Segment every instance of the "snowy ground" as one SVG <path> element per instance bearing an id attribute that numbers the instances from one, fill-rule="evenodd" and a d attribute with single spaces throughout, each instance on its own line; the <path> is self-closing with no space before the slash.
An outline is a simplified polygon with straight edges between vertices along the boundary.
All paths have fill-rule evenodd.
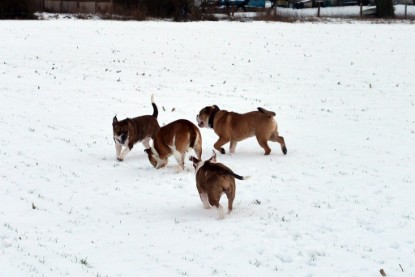
<path id="1" fill-rule="evenodd" d="M 88 21 L 0 21 L 0 28 L 0 195 L 0 276 L 380 276 L 379 270 L 383 268 L 388 276 L 415 276 L 415 172 L 415 77 L 415 28 L 408 24 L 303 24 L 216 22 L 185 23 Z M 158 170 L 152 168 L 139 144 L 122 163 L 115 160 L 111 121 L 115 113 L 120 118 L 151 113 L 150 96 L 153 92 L 160 109 L 159 121 L 162 125 L 179 118 L 185 118 L 195 122 L 195 115 L 203 106 L 216 104 L 225 109 L 242 112 L 253 110 L 260 106 L 276 112 L 281 134 L 285 137 L 289 153 L 285 157 L 275 142 L 270 156 L 265 156 L 253 138 L 240 143 L 235 154 L 218 155 L 218 159 L 240 174 L 253 176 L 247 181 L 237 181 L 237 192 L 233 213 L 218 221 L 215 209 L 204 210 L 196 192 L 193 169 L 188 161 L 184 172 L 176 173 L 176 163 L 172 158 L 168 167 Z M 216 136 L 212 130 L 202 129 L 204 158 L 209 158 Z"/>

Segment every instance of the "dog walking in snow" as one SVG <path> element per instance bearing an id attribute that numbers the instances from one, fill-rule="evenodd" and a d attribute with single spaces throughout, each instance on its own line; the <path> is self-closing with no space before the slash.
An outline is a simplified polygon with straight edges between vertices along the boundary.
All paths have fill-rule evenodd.
<path id="1" fill-rule="evenodd" d="M 174 156 L 178 164 L 178 170 L 180 171 L 184 169 L 184 165 L 185 155 L 189 148 L 193 149 L 197 157 L 200 159 L 202 154 L 202 138 L 198 127 L 190 121 L 183 119 L 179 119 L 168 124 L 160 128 L 153 138 L 153 147 L 145 149 L 145 151 L 151 164 L 157 169 L 161 168 L 167 165 L 169 156 L 175 155 Z"/>
<path id="2" fill-rule="evenodd" d="M 213 156 L 208 160 L 202 161 L 193 156 L 189 158 L 193 163 L 195 169 L 196 179 L 196 184 L 203 206 L 207 209 L 214 205 L 217 209 L 219 214 L 219 219 L 224 219 L 224 213 L 223 208 L 219 202 L 222 194 L 226 194 L 228 201 L 228 213 L 232 212 L 235 195 L 235 178 L 241 180 L 245 180 L 249 178 L 249 176 L 244 177 L 234 173 L 231 169 L 220 163 L 217 163 L 215 150 L 213 152 Z"/>
<path id="3" fill-rule="evenodd" d="M 153 107 L 153 114 L 136 117 L 131 119 L 129 118 L 123 119 L 125 120 L 118 121 L 117 116 L 114 116 L 112 125 L 113 127 L 113 138 L 115 143 L 116 157 L 119 161 L 123 161 L 126 155 L 131 151 L 133 147 L 137 142 L 141 142 L 146 149 L 150 147 L 150 139 L 154 139 L 155 134 L 157 133 L 160 128 L 157 119 L 158 114 L 158 110 L 157 106 L 154 101 L 154 97 L 152 94 L 151 98 L 151 102 Z M 124 148 L 122 151 L 122 146 Z"/>
<path id="4" fill-rule="evenodd" d="M 220 108 L 216 105 L 204 107 L 196 117 L 196 119 L 200 128 L 212 128 L 219 138 L 213 147 L 225 155 L 225 151 L 223 145 L 230 142 L 230 153 L 234 153 L 238 142 L 253 136 L 255 136 L 259 144 L 264 150 L 264 155 L 270 155 L 271 149 L 268 145 L 268 141 L 278 142 L 284 155 L 288 152 L 287 151 L 284 138 L 278 134 L 278 130 L 277 123 L 275 119 L 275 112 L 269 111 L 259 106 L 258 111 L 253 111 L 242 114 L 219 109 Z"/>

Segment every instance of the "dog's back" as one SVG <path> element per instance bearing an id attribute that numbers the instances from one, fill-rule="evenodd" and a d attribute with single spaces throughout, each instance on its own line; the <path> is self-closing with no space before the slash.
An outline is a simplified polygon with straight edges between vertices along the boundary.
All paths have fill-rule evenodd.
<path id="1" fill-rule="evenodd" d="M 224 192 L 235 187 L 234 174 L 231 169 L 220 163 L 213 163 L 209 161 L 206 161 L 203 166 L 199 168 L 196 174 L 196 179 L 204 189 L 206 191 L 208 186 L 217 186 L 220 192 Z M 238 175 L 236 175 L 240 178 L 244 178 Z"/>
<path id="2" fill-rule="evenodd" d="M 163 149 L 158 149 L 158 147 L 167 147 L 169 148 L 173 147 L 179 152 L 185 152 L 189 147 L 194 149 L 200 147 L 198 158 L 200 158 L 201 153 L 201 140 L 202 138 L 199 129 L 191 122 L 187 120 L 183 119 L 179 119 L 168 124 L 162 127 L 157 135 L 157 137 L 154 145 L 157 151 L 161 151 Z"/>
<path id="3" fill-rule="evenodd" d="M 146 137 L 151 137 L 153 140 L 160 128 L 159 124 L 156 117 L 152 115 L 143 115 L 145 116 L 141 116 L 130 119 L 129 126 L 129 134 L 131 138 L 133 143 L 135 143 L 142 140 Z"/>
<path id="4" fill-rule="evenodd" d="M 259 111 L 253 111 L 246 113 L 241 114 L 234 112 L 229 112 L 225 110 L 219 110 L 216 115 L 217 119 L 216 126 L 226 126 L 226 128 L 216 129 L 215 128 L 215 132 L 220 136 L 224 138 L 228 139 L 232 141 L 240 141 L 253 136 L 263 136 L 269 138 L 272 132 L 277 129 L 277 124 L 275 119 L 268 113 L 263 112 Z"/>
<path id="5" fill-rule="evenodd" d="M 207 194 L 207 199 L 210 205 L 218 208 L 219 212 L 219 218 L 223 218 L 223 209 L 219 202 L 222 194 L 225 193 L 227 197 L 228 201 L 228 214 L 232 211 L 233 207 L 233 203 L 235 196 L 235 190 L 236 192 L 234 173 L 229 168 L 224 165 L 220 163 L 211 163 L 210 161 L 206 161 L 202 167 L 200 167 L 196 174 L 196 185 L 200 195 Z"/>
<path id="6" fill-rule="evenodd" d="M 181 170 L 184 169 L 184 160 L 186 151 L 190 148 L 194 148 L 193 149 L 198 158 L 200 158 L 202 153 L 202 138 L 198 127 L 190 121 L 183 119 L 179 119 L 168 124 L 160 128 L 153 139 L 153 148 L 146 150 L 150 162 L 154 167 L 159 168 L 163 167 L 167 164 L 169 156 L 173 155 L 178 163 Z"/>

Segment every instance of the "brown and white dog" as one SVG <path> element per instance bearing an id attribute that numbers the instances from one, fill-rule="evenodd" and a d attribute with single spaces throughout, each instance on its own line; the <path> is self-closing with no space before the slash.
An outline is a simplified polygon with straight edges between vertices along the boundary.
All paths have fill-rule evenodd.
<path id="1" fill-rule="evenodd" d="M 184 170 L 184 164 L 185 154 L 189 148 L 193 149 L 197 157 L 200 159 L 202 154 L 202 138 L 198 127 L 190 121 L 183 119 L 179 119 L 168 124 L 160 128 L 153 140 L 153 147 L 145 150 L 148 155 L 149 160 L 153 167 L 158 169 L 167 165 L 169 156 L 174 155 L 175 158 L 179 166 L 179 170 Z"/>
<path id="2" fill-rule="evenodd" d="M 125 157 L 132 149 L 135 143 L 141 142 L 146 149 L 150 147 L 149 141 L 153 138 L 160 128 L 157 120 L 158 112 L 157 106 L 154 102 L 154 98 L 152 94 L 151 98 L 151 102 L 153 107 L 153 115 L 146 115 L 133 118 L 127 118 L 118 122 L 117 116 L 114 116 L 112 125 L 113 127 L 113 138 L 115 143 L 116 157 L 119 161 L 123 161 Z M 122 146 L 124 148 L 122 151 Z"/>
<path id="3" fill-rule="evenodd" d="M 278 134 L 277 123 L 275 119 L 274 120 L 275 113 L 259 107 L 258 111 L 254 111 L 242 114 L 220 110 L 217 105 L 204 107 L 196 117 L 199 127 L 212 128 L 219 138 L 213 147 L 224 155 L 225 151 L 223 145 L 230 142 L 230 153 L 234 153 L 237 143 L 238 142 L 250 137 L 255 136 L 259 144 L 264 150 L 266 155 L 270 154 L 271 149 L 268 145 L 268 141 L 279 142 L 284 155 L 288 152 L 285 143 L 284 138 Z"/>
<path id="4" fill-rule="evenodd" d="M 236 189 L 235 186 L 235 178 L 241 180 L 245 180 L 249 178 L 249 176 L 244 177 L 234 173 L 233 171 L 224 165 L 216 162 L 216 154 L 213 150 L 213 155 L 209 160 L 203 161 L 192 156 L 188 159 L 192 161 L 195 168 L 196 178 L 196 184 L 203 206 L 207 209 L 214 205 L 217 209 L 219 214 L 219 219 L 224 219 L 224 213 L 223 208 L 219 202 L 222 194 L 226 194 L 228 201 L 228 213 L 232 212 Z"/>

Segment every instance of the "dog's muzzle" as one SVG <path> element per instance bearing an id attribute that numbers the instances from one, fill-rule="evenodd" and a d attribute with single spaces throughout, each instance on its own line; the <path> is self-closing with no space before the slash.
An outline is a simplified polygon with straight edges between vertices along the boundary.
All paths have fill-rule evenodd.
<path id="1" fill-rule="evenodd" d="M 203 121 L 200 120 L 199 115 L 196 116 L 196 120 L 197 122 L 199 127 L 202 128 L 204 124 Z"/>
<path id="2" fill-rule="evenodd" d="M 124 145 L 128 136 L 126 135 L 128 134 L 122 134 L 121 136 L 115 137 L 115 139 L 118 143 L 123 145 L 123 143 Z"/>

